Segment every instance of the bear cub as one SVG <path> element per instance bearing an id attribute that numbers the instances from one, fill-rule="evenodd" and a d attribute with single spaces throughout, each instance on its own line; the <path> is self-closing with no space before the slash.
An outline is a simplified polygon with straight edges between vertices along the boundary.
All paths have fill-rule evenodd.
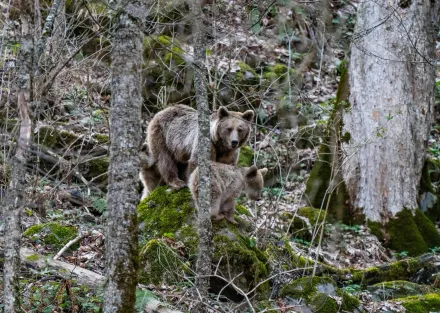
<path id="1" fill-rule="evenodd" d="M 143 198 L 156 187 L 161 184 L 166 184 L 175 189 L 186 187 L 189 176 L 197 165 L 198 125 L 197 110 L 185 105 L 176 105 L 167 108 L 157 113 L 149 124 L 147 132 L 147 151 L 145 151 L 149 158 L 148 164 L 143 166 L 140 174 L 144 187 Z M 211 116 L 210 134 L 211 138 L 211 160 L 232 165 L 237 165 L 240 148 L 248 141 L 251 130 L 251 123 L 254 118 L 254 113 L 251 109 L 243 113 L 231 111 L 222 106 L 215 112 Z"/>
<path id="2" fill-rule="evenodd" d="M 210 162 L 211 172 L 211 218 L 215 220 L 220 220 L 224 218 L 234 224 L 238 223 L 234 220 L 235 202 L 235 198 L 239 196 L 242 191 L 252 200 L 259 200 L 261 191 L 263 189 L 264 181 L 263 177 L 267 172 L 267 168 L 259 169 L 255 166 L 240 168 L 233 166 L 216 162 Z M 199 172 L 197 167 L 190 176 L 188 184 L 193 198 L 196 204 L 198 197 L 198 180 Z"/>

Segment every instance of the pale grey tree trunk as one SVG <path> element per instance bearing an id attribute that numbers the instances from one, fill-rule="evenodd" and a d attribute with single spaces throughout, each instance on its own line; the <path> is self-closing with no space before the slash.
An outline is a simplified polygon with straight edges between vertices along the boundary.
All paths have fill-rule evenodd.
<path id="1" fill-rule="evenodd" d="M 352 137 L 348 144 L 342 144 L 345 155 L 342 171 L 351 202 L 355 208 L 360 208 L 370 221 L 385 221 L 405 208 L 414 209 L 418 207 L 418 190 L 431 123 L 434 102 L 435 38 L 438 28 L 438 1 L 422 0 L 394 1 L 368 0 L 359 3 L 357 24 L 351 48 L 351 55 L 349 68 L 350 108 L 344 112 L 342 135 L 346 138 Z"/>
<path id="2" fill-rule="evenodd" d="M 33 63 L 34 40 L 33 36 L 34 26 L 34 2 L 31 0 L 25 0 L 21 1 L 17 1 L 16 6 L 20 13 L 21 29 L 21 39 L 20 50 L 18 56 L 17 102 L 20 113 L 20 130 L 15 153 L 12 159 L 11 179 L 6 197 L 5 218 L 5 226 L 4 249 L 5 253 L 4 268 L 4 313 L 10 313 L 21 312 L 20 305 L 19 275 L 20 263 L 20 248 L 21 242 L 20 219 L 20 212 L 22 208 L 26 181 L 25 180 L 27 158 L 31 139 L 31 121 L 29 108 L 29 104 L 31 100 L 31 75 Z"/>
<path id="3" fill-rule="evenodd" d="M 137 281 L 138 258 L 137 215 L 136 207 L 139 201 L 137 186 L 139 167 L 140 163 L 139 156 L 142 130 L 141 125 L 141 106 L 142 102 L 141 93 L 142 43 L 143 39 L 141 29 L 147 9 L 144 1 L 126 1 L 122 0 L 111 4 L 117 8 L 114 24 L 111 74 L 112 78 L 111 83 L 112 95 L 110 115 L 110 160 L 108 194 L 107 193 L 108 218 L 106 232 L 106 284 L 103 309 L 105 313 L 119 313 L 135 312 L 135 292 Z"/>
<path id="4" fill-rule="evenodd" d="M 193 1 L 192 5 L 194 17 L 194 26 L 193 30 L 194 42 L 194 83 L 198 115 L 198 144 L 197 163 L 199 171 L 198 192 L 198 234 L 199 238 L 198 249 L 198 256 L 196 264 L 196 286 L 202 298 L 208 297 L 209 277 L 211 275 L 212 245 L 211 204 L 211 189 L 210 156 L 211 152 L 210 127 L 210 113 L 208 104 L 207 89 L 207 73 L 205 64 L 206 56 L 206 40 L 200 1 Z M 202 300 L 195 308 L 194 312 L 207 312 Z"/>

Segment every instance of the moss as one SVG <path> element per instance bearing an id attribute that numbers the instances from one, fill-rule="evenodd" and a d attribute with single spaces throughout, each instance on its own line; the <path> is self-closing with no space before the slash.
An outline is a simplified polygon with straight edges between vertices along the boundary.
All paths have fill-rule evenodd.
<path id="1" fill-rule="evenodd" d="M 316 227 L 324 221 L 325 211 L 319 209 L 315 209 L 310 207 L 303 207 L 298 209 L 296 216 L 292 214 L 293 221 L 290 228 L 289 227 L 289 232 L 293 233 L 297 237 L 306 240 L 310 240 Z"/>
<path id="2" fill-rule="evenodd" d="M 64 226 L 54 222 L 44 224 L 34 225 L 28 228 L 23 234 L 23 236 L 35 241 L 41 241 L 45 244 L 54 246 L 56 248 L 60 248 L 62 247 L 77 236 L 77 229 L 72 226 Z M 77 244 L 72 246 L 72 250 L 79 246 Z"/>
<path id="3" fill-rule="evenodd" d="M 145 37 L 143 43 L 144 51 L 143 55 L 145 60 L 150 59 L 155 56 L 155 52 L 159 53 L 161 58 L 163 59 L 167 53 L 172 53 L 168 50 L 172 50 L 174 58 L 174 54 L 179 55 L 183 55 L 184 51 L 181 48 L 181 43 L 177 39 L 162 35 L 158 36 L 154 35 L 155 36 L 149 36 Z"/>
<path id="4" fill-rule="evenodd" d="M 399 261 L 380 267 L 371 267 L 365 270 L 352 270 L 353 282 L 361 284 L 365 286 L 380 282 L 401 280 L 405 280 L 413 275 L 421 268 L 428 265 L 415 259 L 407 259 Z"/>
<path id="5" fill-rule="evenodd" d="M 337 295 L 341 297 L 342 297 L 342 310 L 348 312 L 354 312 L 357 307 L 359 307 L 360 303 L 359 299 L 339 289 L 337 291 Z"/>
<path id="6" fill-rule="evenodd" d="M 39 129 L 38 134 L 37 136 L 34 136 L 34 141 L 43 145 L 49 148 L 53 148 L 56 144 L 58 140 L 58 132 L 57 132 L 52 128 L 43 126 Z"/>
<path id="7" fill-rule="evenodd" d="M 64 130 L 58 130 L 55 128 L 44 126 L 38 130 L 38 135 L 34 136 L 34 142 L 41 144 L 49 148 L 70 148 L 76 142 L 80 143 L 78 136 L 74 134 Z"/>
<path id="8" fill-rule="evenodd" d="M 413 218 L 414 218 L 415 225 L 416 224 L 419 231 L 422 236 L 428 247 L 429 248 L 437 247 L 440 246 L 440 234 L 437 230 L 434 224 L 421 210 L 417 209 Z"/>
<path id="9" fill-rule="evenodd" d="M 139 278 L 139 282 L 146 284 L 150 283 L 157 285 L 163 282 L 174 283 L 180 281 L 184 274 L 184 272 L 188 270 L 188 266 L 181 260 L 177 252 L 160 240 L 152 239 L 140 250 L 140 260 L 144 269 Z"/>
<path id="10" fill-rule="evenodd" d="M 236 212 L 241 215 L 252 216 L 248 209 L 244 206 L 239 204 L 236 204 L 235 207 Z"/>
<path id="11" fill-rule="evenodd" d="M 191 205 L 191 195 L 189 189 L 185 188 L 177 191 L 167 191 L 168 186 L 162 186 L 157 188 L 145 199 L 139 204 L 138 208 L 139 220 L 145 224 L 143 230 L 148 238 L 159 237 L 166 233 L 174 233 L 186 223 L 191 221 L 187 219 L 194 219 L 194 214 L 195 210 Z"/>
<path id="12" fill-rule="evenodd" d="M 313 312 L 326 313 L 334 313 L 338 312 L 338 306 L 337 302 L 326 294 L 324 293 L 317 293 L 310 302 Z"/>
<path id="13" fill-rule="evenodd" d="M 440 217 L 440 195 L 437 190 L 438 186 L 440 182 L 440 160 L 433 159 L 427 158 L 425 162 L 423 167 L 419 190 L 422 198 L 420 206 L 426 216 L 434 222 Z"/>
<path id="14" fill-rule="evenodd" d="M 101 158 L 92 160 L 88 163 L 89 165 L 88 177 L 94 177 L 98 176 L 107 172 L 109 167 L 109 161 L 108 157 L 103 157 Z M 99 180 L 101 181 L 106 181 L 107 179 L 107 175 L 103 175 L 102 179 Z"/>
<path id="15" fill-rule="evenodd" d="M 198 235 L 196 229 L 190 225 L 184 225 L 176 232 L 175 237 L 175 239 L 181 241 L 187 249 L 188 250 L 190 255 L 195 253 L 197 249 L 198 241 Z"/>
<path id="16" fill-rule="evenodd" d="M 431 291 L 433 289 L 429 286 L 425 285 L 420 285 L 408 281 L 400 280 L 395 281 L 390 281 L 378 283 L 367 287 L 368 291 L 375 294 L 379 295 L 381 300 L 386 300 L 421 294 L 425 294 Z"/>
<path id="17" fill-rule="evenodd" d="M 351 134 L 349 132 L 345 132 L 341 137 L 341 141 L 347 143 L 351 140 Z"/>
<path id="18" fill-rule="evenodd" d="M 109 137 L 106 135 L 99 134 L 95 134 L 94 136 L 93 134 L 93 138 L 98 141 L 98 142 L 102 144 L 110 142 L 109 141 Z"/>
<path id="19" fill-rule="evenodd" d="M 1 118 L 0 119 L 0 127 L 3 131 L 3 128 L 6 128 L 6 131 L 9 132 L 13 131 L 16 127 L 18 130 L 19 122 L 17 119 L 4 119 L 3 117 Z"/>
<path id="20" fill-rule="evenodd" d="M 426 313 L 435 312 L 440 310 L 440 295 L 437 293 L 433 293 L 420 296 L 414 296 L 398 299 L 395 300 L 398 301 L 405 307 L 408 312 L 415 313 Z"/>
<path id="21" fill-rule="evenodd" d="M 245 82 L 249 84 L 257 84 L 259 81 L 258 76 L 254 69 L 244 62 L 240 61 L 236 63 L 239 66 L 240 70 L 236 72 L 234 76 L 234 80 L 238 83 L 241 82 Z"/>
<path id="22" fill-rule="evenodd" d="M 374 222 L 369 220 L 367 223 L 368 227 L 370 230 L 370 232 L 378 238 L 378 240 L 383 242 L 384 238 L 383 225 L 379 222 Z"/>
<path id="23" fill-rule="evenodd" d="M 386 225 L 386 229 L 389 236 L 389 246 L 390 248 L 399 252 L 406 251 L 411 256 L 419 255 L 428 251 L 428 246 L 418 228 L 411 211 L 407 209 L 405 209 L 400 212 L 396 214 L 395 218 L 391 219 Z"/>
<path id="24" fill-rule="evenodd" d="M 248 167 L 253 165 L 253 161 L 254 153 L 251 147 L 249 146 L 244 146 L 240 148 L 240 150 L 238 162 L 238 166 L 241 167 Z"/>
<path id="25" fill-rule="evenodd" d="M 330 285 L 334 288 L 336 288 L 333 279 L 327 277 L 307 276 L 296 280 L 284 286 L 281 291 L 281 296 L 290 296 L 297 299 L 302 298 L 306 300 L 306 301 L 310 301 L 315 295 L 318 290 L 318 285 Z"/>
<path id="26" fill-rule="evenodd" d="M 26 258 L 27 261 L 33 262 L 38 261 L 39 257 L 37 254 L 33 254 L 27 257 Z"/>
<path id="27" fill-rule="evenodd" d="M 220 264 L 228 268 L 232 277 L 236 276 L 230 272 L 241 271 L 244 267 L 248 270 L 243 274 L 242 279 L 244 284 L 250 286 L 254 286 L 264 279 L 268 275 L 268 271 L 263 261 L 266 261 L 261 259 L 262 253 L 255 248 L 248 248 L 249 241 L 239 237 L 234 240 L 232 240 L 227 236 L 219 234 L 213 237 L 215 249 L 213 256 L 213 262 L 215 263 L 221 260 Z M 269 288 L 269 282 L 267 281 L 258 287 L 257 291 L 259 295 L 264 298 Z"/>

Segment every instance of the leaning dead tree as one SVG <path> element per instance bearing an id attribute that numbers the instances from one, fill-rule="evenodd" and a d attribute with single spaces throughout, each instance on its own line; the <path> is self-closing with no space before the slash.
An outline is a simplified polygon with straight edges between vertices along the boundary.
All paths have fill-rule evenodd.
<path id="1" fill-rule="evenodd" d="M 200 1 L 193 1 L 194 26 L 193 30 L 194 46 L 194 83 L 198 115 L 198 142 L 197 163 L 199 171 L 198 192 L 198 234 L 199 238 L 198 249 L 198 258 L 196 264 L 196 273 L 197 271 L 196 286 L 202 299 L 196 308 L 195 312 L 207 312 L 203 305 L 203 298 L 208 297 L 209 277 L 211 273 L 212 247 L 211 203 L 211 189 L 210 166 L 211 143 L 210 136 L 210 113 L 208 103 L 206 69 L 205 63 L 206 57 L 206 50 L 205 35 Z"/>
<path id="2" fill-rule="evenodd" d="M 20 263 L 20 248 L 21 242 L 20 219 L 20 212 L 22 208 L 26 181 L 25 182 L 26 166 L 31 138 L 31 131 L 32 127 L 30 115 L 31 89 L 31 78 L 33 66 L 34 42 L 34 3 L 30 0 L 24 0 L 20 1 L 16 1 L 15 6 L 20 13 L 21 31 L 21 42 L 18 57 L 17 102 L 20 114 L 20 127 L 19 136 L 17 141 L 15 153 L 11 161 L 12 168 L 10 181 L 6 196 L 5 219 L 5 228 L 4 249 L 5 253 L 4 272 L 4 307 L 5 313 L 21 312 L 20 305 L 19 275 Z"/>
<path id="3" fill-rule="evenodd" d="M 107 201 L 108 209 L 108 218 L 106 232 L 106 261 L 107 265 L 106 284 L 104 299 L 104 312 L 109 313 L 121 312 L 135 312 L 135 292 L 137 281 L 138 257 L 137 214 L 136 207 L 139 201 L 137 185 L 140 162 L 139 155 L 141 140 L 141 107 L 142 103 L 141 90 L 142 46 L 143 37 L 141 29 L 146 11 L 145 1 L 127 1 L 121 0 L 111 4 L 117 8 L 114 26 L 111 73 L 112 77 L 111 84 L 112 96 L 110 114 L 110 162 Z"/>

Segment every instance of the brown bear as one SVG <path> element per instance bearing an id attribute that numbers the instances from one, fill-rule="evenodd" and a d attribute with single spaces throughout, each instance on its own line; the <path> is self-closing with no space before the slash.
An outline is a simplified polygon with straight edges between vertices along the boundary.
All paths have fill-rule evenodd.
<path id="1" fill-rule="evenodd" d="M 179 189 L 185 187 L 190 174 L 197 165 L 198 125 L 197 110 L 185 105 L 176 105 L 165 109 L 157 113 L 149 124 L 147 132 L 147 141 L 149 162 L 142 169 L 140 175 L 145 188 L 142 199 L 158 185 L 167 184 L 174 189 Z M 232 165 L 237 164 L 240 149 L 248 140 L 254 115 L 251 109 L 243 113 L 239 112 L 233 112 L 222 106 L 216 112 L 211 115 L 211 160 Z"/>
<path id="2" fill-rule="evenodd" d="M 215 162 L 211 162 L 211 217 L 215 220 L 219 220 L 226 218 L 230 223 L 237 224 L 234 219 L 235 203 L 235 198 L 238 197 L 243 190 L 248 197 L 253 200 L 259 200 L 261 191 L 264 184 L 263 176 L 267 173 L 267 168 L 259 169 L 255 166 L 239 168 L 234 166 L 224 164 Z M 190 176 L 188 184 L 193 198 L 196 203 L 198 198 L 198 178 L 199 172 L 197 167 Z"/>

